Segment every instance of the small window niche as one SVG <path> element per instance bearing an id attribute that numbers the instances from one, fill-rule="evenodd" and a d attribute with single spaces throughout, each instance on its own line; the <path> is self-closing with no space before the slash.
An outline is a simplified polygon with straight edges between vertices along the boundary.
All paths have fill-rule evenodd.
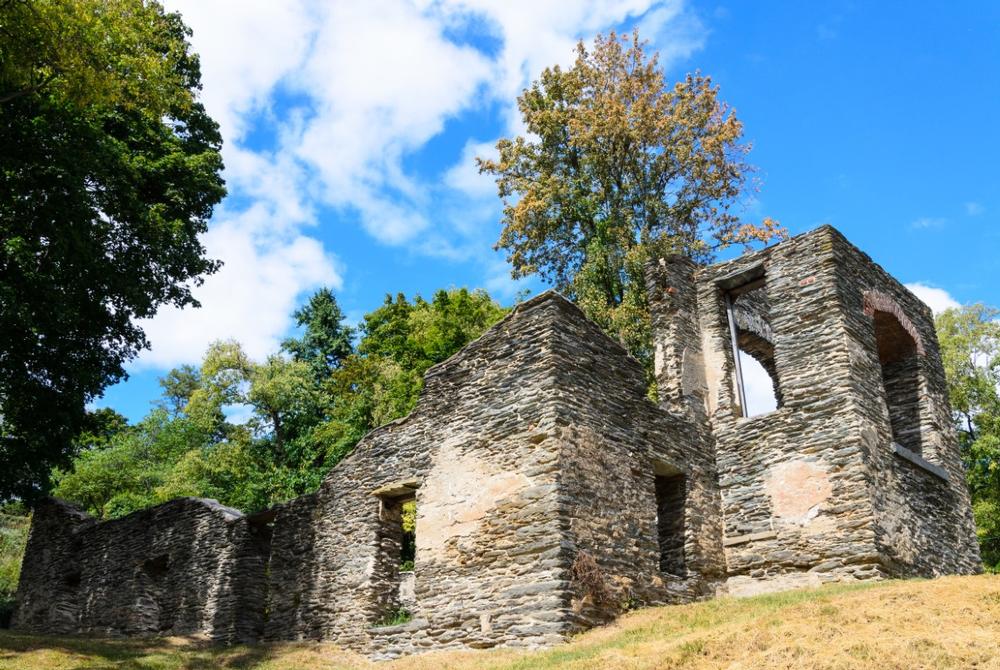
<path id="1" fill-rule="evenodd" d="M 142 568 L 145 574 L 155 583 L 161 583 L 169 571 L 169 556 L 164 554 L 146 560 L 142 562 Z"/>
<path id="2" fill-rule="evenodd" d="M 416 552 L 416 482 L 405 482 L 382 487 L 373 492 L 379 499 L 377 534 L 377 552 L 372 581 L 374 601 L 374 614 L 373 623 L 380 625 L 399 622 L 407 618 L 414 603 L 414 572 Z"/>
<path id="3" fill-rule="evenodd" d="M 873 316 L 877 349 L 881 370 L 881 375 L 890 422 L 893 441 L 913 453 L 922 456 L 921 413 L 921 384 L 920 361 L 917 343 L 897 317 L 889 312 L 875 311 Z"/>
<path id="4" fill-rule="evenodd" d="M 684 549 L 685 533 L 686 482 L 684 475 L 677 468 L 657 462 L 654 467 L 654 484 L 656 508 L 656 525 L 658 549 L 659 568 L 662 573 L 679 576 L 685 573 Z"/>
<path id="5" fill-rule="evenodd" d="M 763 269 L 756 268 L 723 282 L 727 317 L 734 363 L 735 384 L 741 416 L 749 417 L 767 413 L 781 407 L 783 402 L 775 360 L 774 336 L 771 326 L 771 312 Z"/>

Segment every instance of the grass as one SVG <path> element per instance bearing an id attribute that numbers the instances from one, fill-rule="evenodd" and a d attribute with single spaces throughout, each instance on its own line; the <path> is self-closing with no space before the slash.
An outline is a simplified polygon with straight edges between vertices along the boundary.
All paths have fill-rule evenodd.
<path id="1" fill-rule="evenodd" d="M 325 670 L 542 670 L 552 668 L 567 670 L 618 668 L 631 670 L 727 668 L 733 670 L 765 668 L 861 670 L 888 669 L 1000 669 L 1000 576 L 987 575 L 829 587 L 742 599 L 725 598 L 689 605 L 643 609 L 626 615 L 615 624 L 580 635 L 566 645 L 537 652 L 491 651 L 439 652 L 378 664 L 330 645 L 311 643 L 220 648 L 180 639 L 110 641 L 75 638 L 43 638 L 0 630 L 0 668 L 12 670 L 197 670 L 215 668 L 266 670 L 320 669 Z"/>
<path id="2" fill-rule="evenodd" d="M 412 620 L 412 614 L 402 607 L 389 613 L 381 620 L 375 624 L 378 627 L 386 627 L 399 625 L 407 623 Z"/>

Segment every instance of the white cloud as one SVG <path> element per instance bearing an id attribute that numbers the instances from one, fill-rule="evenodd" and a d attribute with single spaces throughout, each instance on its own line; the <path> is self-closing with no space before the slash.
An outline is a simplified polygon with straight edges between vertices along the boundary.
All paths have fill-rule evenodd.
<path id="1" fill-rule="evenodd" d="M 518 289 L 492 250 L 500 206 L 492 179 L 477 174 L 472 157 L 492 152 L 494 142 L 471 137 L 454 165 L 438 175 L 415 171 L 407 162 L 461 113 L 498 107 L 504 134 L 522 132 L 514 98 L 546 66 L 572 63 L 575 43 L 631 19 L 641 20 L 644 33 L 661 51 L 665 67 L 700 47 L 706 31 L 681 0 L 584 1 L 571 3 L 476 0 L 380 0 L 366 3 L 312 0 L 165 0 L 169 10 L 179 10 L 193 31 L 192 44 L 201 57 L 205 106 L 222 127 L 229 200 L 217 214 L 204 240 L 210 256 L 223 260 L 226 266 L 196 291 L 202 310 L 164 310 L 145 325 L 154 349 L 142 355 L 136 366 L 166 366 L 198 360 L 211 339 L 237 338 L 257 357 L 271 351 L 290 326 L 290 313 L 303 293 L 323 284 L 340 285 L 344 267 L 308 231 L 319 223 L 316 212 L 327 206 L 357 222 L 376 240 L 386 245 L 407 245 L 416 254 L 455 261 L 478 261 L 485 283 L 504 296 Z M 469 27 L 495 41 L 496 48 L 480 50 L 462 40 Z"/>
<path id="2" fill-rule="evenodd" d="M 487 174 L 480 174 L 476 161 L 476 156 L 495 160 L 499 158 L 496 148 L 497 140 L 482 142 L 468 140 L 464 146 L 461 157 L 445 174 L 444 181 L 449 188 L 473 199 L 483 200 L 496 199 L 497 189 L 494 178 Z"/>
<path id="3" fill-rule="evenodd" d="M 234 218 L 215 223 L 204 239 L 209 256 L 227 260 L 225 266 L 193 292 L 202 304 L 201 309 L 163 308 L 153 319 L 142 324 L 153 347 L 139 356 L 136 366 L 162 368 L 199 360 L 210 343 L 215 340 L 235 338 L 243 344 L 251 357 L 262 358 L 276 350 L 289 325 L 289 318 L 303 289 L 326 285 L 339 288 L 342 282 L 336 262 L 315 239 L 295 233 L 279 239 L 268 239 L 253 231 L 263 229 L 272 214 L 264 208 L 254 207 Z"/>
<path id="4" fill-rule="evenodd" d="M 310 33 L 315 20 L 315 12 L 305 0 L 211 0 L 166 0 L 168 10 L 181 12 L 185 23 L 193 29 L 192 45 L 200 57 L 203 83 L 203 100 L 209 113 L 220 123 L 224 137 L 229 142 L 242 136 L 251 122 L 248 112 L 270 109 L 270 93 L 280 80 L 300 64 L 310 45 Z"/>
<path id="5" fill-rule="evenodd" d="M 920 282 L 905 283 L 906 288 L 908 289 L 932 309 L 935 314 L 939 313 L 951 308 L 956 308 L 962 305 L 946 291 Z"/>
<path id="6" fill-rule="evenodd" d="M 985 207 L 980 203 L 971 201 L 965 203 L 964 206 L 967 215 L 972 216 L 977 216 L 983 214 L 985 211 Z"/>

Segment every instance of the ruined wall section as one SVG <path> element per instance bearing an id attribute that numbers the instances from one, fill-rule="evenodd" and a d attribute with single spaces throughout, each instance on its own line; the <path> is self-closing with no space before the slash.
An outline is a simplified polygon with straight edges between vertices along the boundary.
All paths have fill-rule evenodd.
<path id="1" fill-rule="evenodd" d="M 94 524 L 94 520 L 70 504 L 54 499 L 49 499 L 34 507 L 31 526 L 23 560 L 16 599 L 17 607 L 12 620 L 12 628 L 31 632 L 49 634 L 68 634 L 79 630 L 81 598 L 76 536 L 84 529 Z"/>
<path id="2" fill-rule="evenodd" d="M 821 228 L 771 248 L 699 271 L 698 299 L 702 338 L 710 387 L 708 401 L 714 430 L 724 524 L 724 542 L 731 593 L 743 593 L 817 584 L 831 580 L 878 577 L 883 574 L 876 547 L 867 453 L 859 435 L 849 349 L 843 335 L 843 316 L 838 308 L 838 265 L 832 228 Z M 735 385 L 734 358 L 725 308 L 725 291 L 736 287 L 743 277 L 759 277 L 762 269 L 774 347 L 774 363 L 783 404 L 777 411 L 744 419 Z"/>
<path id="3" fill-rule="evenodd" d="M 555 379 L 551 340 L 560 323 L 554 295 L 544 294 L 519 306 L 515 312 L 452 358 L 428 371 L 420 400 L 410 416 L 371 432 L 328 476 L 313 500 L 296 500 L 277 512 L 271 564 L 269 637 L 277 639 L 315 638 L 329 640 L 382 658 L 433 648 L 508 645 L 536 646 L 561 640 L 569 627 L 565 621 L 567 569 L 563 562 L 556 486 L 557 444 L 552 440 Z M 401 626 L 377 626 L 397 601 L 399 573 L 382 555 L 393 542 L 384 524 L 391 522 L 383 508 L 392 498 L 372 493 L 405 489 L 412 484 L 417 504 L 414 619 Z"/>
<path id="4" fill-rule="evenodd" d="M 932 313 L 927 306 L 868 257 L 831 228 L 830 233 L 840 271 L 837 286 L 845 326 L 856 409 L 860 421 L 859 432 L 869 458 L 877 547 L 887 571 L 893 576 L 967 574 L 982 570 L 965 474 L 953 425 Z M 916 352 L 908 361 L 918 369 L 919 389 L 913 400 L 919 407 L 905 409 L 919 436 L 905 447 L 894 443 L 890 402 L 883 379 L 875 326 L 876 317 L 897 320 L 902 330 L 915 340 Z"/>
<path id="5" fill-rule="evenodd" d="M 667 412 L 649 400 L 643 367 L 569 302 L 559 301 L 558 306 L 565 314 L 553 346 L 558 363 L 556 440 L 561 444 L 559 486 L 563 521 L 569 539 L 568 558 L 572 566 L 574 624 L 582 629 L 608 620 L 625 607 L 686 601 L 710 592 L 725 570 L 721 558 L 721 529 L 713 454 L 708 440 L 695 424 Z M 676 477 L 673 498 L 660 510 L 662 527 L 684 534 L 670 559 L 674 565 L 669 572 L 661 570 L 661 552 L 658 543 L 657 475 Z M 593 564 L 599 569 L 598 583 L 594 585 Z"/>
<path id="6" fill-rule="evenodd" d="M 214 640 L 230 642 L 254 639 L 261 624 L 258 610 L 247 610 L 246 604 L 262 600 L 266 548 L 257 543 L 243 515 L 209 500 L 182 498 L 114 520 L 98 523 L 66 503 L 55 501 L 40 506 L 25 561 L 28 574 L 22 576 L 16 627 L 40 632 L 143 636 L 203 634 Z"/>

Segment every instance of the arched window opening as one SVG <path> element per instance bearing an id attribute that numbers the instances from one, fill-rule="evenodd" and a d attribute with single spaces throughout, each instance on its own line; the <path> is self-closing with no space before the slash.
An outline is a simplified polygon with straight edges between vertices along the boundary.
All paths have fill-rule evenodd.
<path id="1" fill-rule="evenodd" d="M 764 277 L 760 276 L 750 281 L 726 291 L 726 302 L 735 366 L 736 386 L 743 417 L 748 417 L 766 413 L 781 407 L 783 402 L 775 361 L 774 335 L 771 328 L 770 309 Z"/>
<path id="2" fill-rule="evenodd" d="M 771 342 L 755 334 L 742 330 L 737 326 L 737 343 L 739 352 L 740 366 L 746 405 L 745 416 L 754 416 L 772 411 L 782 406 L 782 399 L 774 359 L 774 347 Z"/>
<path id="3" fill-rule="evenodd" d="M 917 343 L 896 317 L 888 312 L 875 311 L 873 315 L 877 349 L 881 370 L 881 374 L 890 421 L 893 441 L 912 452 L 920 454 L 922 447 L 920 420 L 920 363 Z"/>

